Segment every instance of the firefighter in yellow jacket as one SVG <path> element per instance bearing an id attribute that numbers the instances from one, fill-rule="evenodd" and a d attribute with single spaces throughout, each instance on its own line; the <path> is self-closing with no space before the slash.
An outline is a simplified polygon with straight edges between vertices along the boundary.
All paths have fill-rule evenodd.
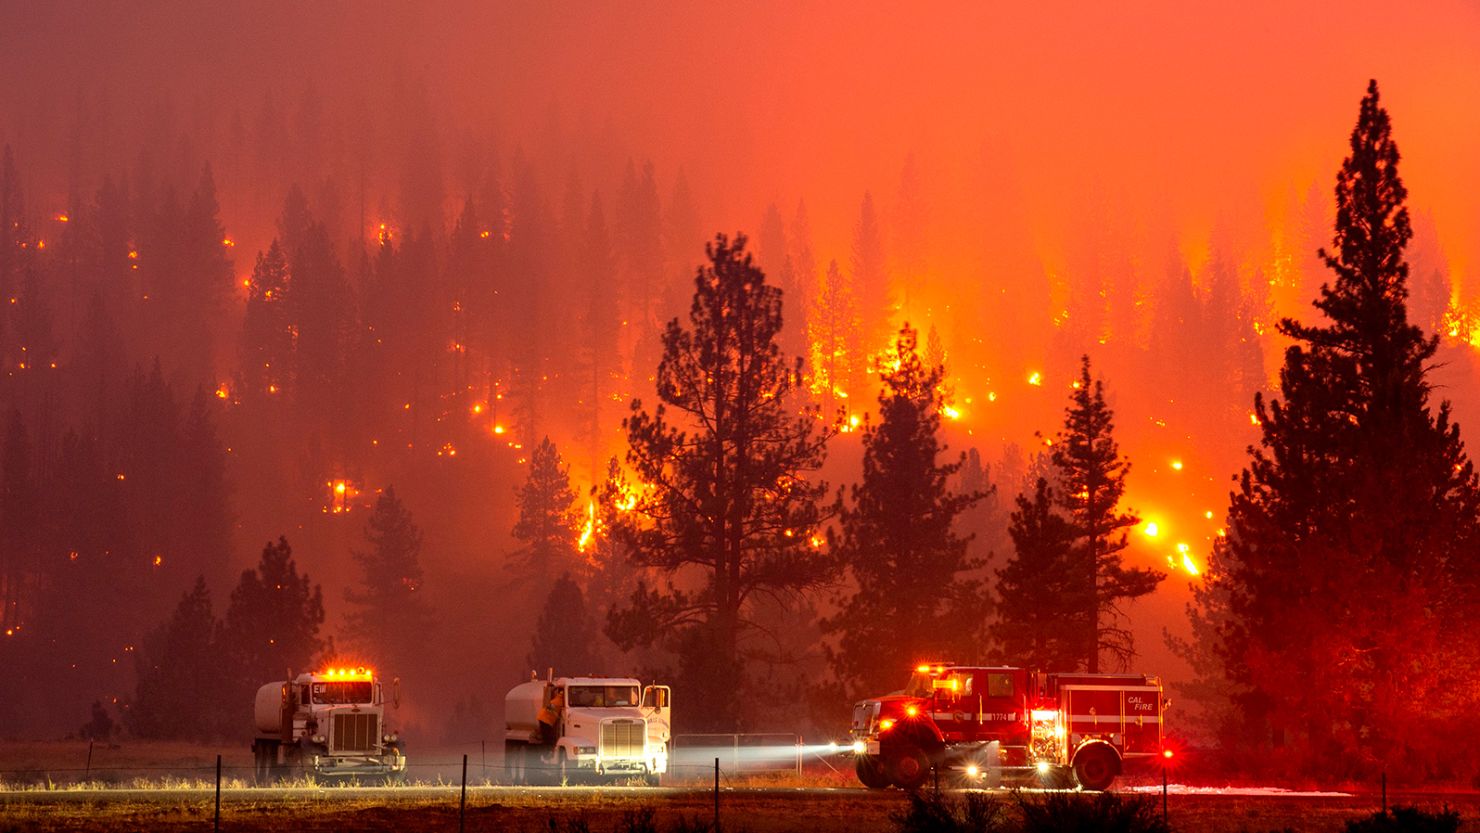
<path id="1" fill-rule="evenodd" d="M 541 740 L 544 745 L 553 747 L 558 739 L 559 731 L 559 723 L 564 706 L 564 699 L 563 690 L 557 688 L 546 705 L 541 708 L 537 716 L 541 736 Z"/>

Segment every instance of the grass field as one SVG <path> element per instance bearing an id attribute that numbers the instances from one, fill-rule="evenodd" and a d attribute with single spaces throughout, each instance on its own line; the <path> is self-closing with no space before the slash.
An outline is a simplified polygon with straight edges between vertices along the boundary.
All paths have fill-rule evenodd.
<path id="1" fill-rule="evenodd" d="M 0 743 L 0 771 L 6 787 L 0 790 L 0 831 L 198 831 L 212 829 L 216 750 L 183 744 L 134 744 L 93 748 L 89 775 L 86 742 L 38 744 Z M 269 789 L 250 788 L 242 774 L 251 764 L 248 751 L 223 752 L 222 830 L 234 831 L 456 831 L 460 791 L 445 773 L 399 789 L 327 787 L 302 782 Z M 521 788 L 474 786 L 468 790 L 466 831 L 520 831 L 659 833 L 713 821 L 713 794 L 696 778 L 688 786 L 660 788 Z M 804 776 L 727 779 L 720 796 L 720 818 L 724 831 L 823 833 L 896 830 L 892 817 L 907 809 L 907 798 L 899 791 L 873 792 L 855 787 L 848 778 L 828 771 Z M 1380 799 L 1371 792 L 1343 794 L 1254 794 L 1177 786 L 1168 799 L 1168 818 L 1173 829 L 1185 833 L 1266 833 L 1288 829 L 1300 833 L 1338 833 L 1348 820 L 1373 813 Z M 1463 829 L 1480 832 L 1480 793 L 1419 793 L 1395 791 L 1389 801 L 1437 809 L 1446 805 L 1462 813 Z M 1150 781 L 1126 783 L 1126 798 L 1152 801 L 1159 813 L 1161 798 Z M 1011 805 L 1015 798 L 999 791 L 994 797 Z M 470 783 L 481 784 L 474 768 Z"/>

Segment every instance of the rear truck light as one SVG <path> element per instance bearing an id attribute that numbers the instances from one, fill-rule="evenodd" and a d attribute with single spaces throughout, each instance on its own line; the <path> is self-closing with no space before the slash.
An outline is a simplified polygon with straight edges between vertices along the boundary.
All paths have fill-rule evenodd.
<path id="1" fill-rule="evenodd" d="M 907 717 L 915 717 L 918 715 L 919 711 L 918 707 L 914 705 L 908 705 L 905 710 Z"/>
<path id="2" fill-rule="evenodd" d="M 885 718 L 880 721 L 880 731 L 882 732 L 887 731 L 895 725 L 895 720 L 891 718 Z"/>

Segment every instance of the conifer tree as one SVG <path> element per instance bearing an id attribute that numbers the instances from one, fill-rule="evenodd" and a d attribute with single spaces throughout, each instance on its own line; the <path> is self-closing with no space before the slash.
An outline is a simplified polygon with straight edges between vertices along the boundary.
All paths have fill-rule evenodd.
<path id="1" fill-rule="evenodd" d="M 841 510 L 841 535 L 836 551 L 856 586 L 837 616 L 826 622 L 826 631 L 841 636 L 832 658 L 835 670 L 850 692 L 889 690 L 918 662 L 953 656 L 972 647 L 976 635 L 967 623 L 984 621 L 987 606 L 979 583 L 966 575 L 980 565 L 967 556 L 968 539 L 954 529 L 958 516 L 985 496 L 983 492 L 955 493 L 949 484 L 964 460 L 941 462 L 946 449 L 939 437 L 943 366 L 925 366 L 917 349 L 917 332 L 906 324 L 898 333 L 893 351 L 880 363 L 879 424 L 865 427 L 863 479 L 851 489 L 849 504 Z"/>
<path id="2" fill-rule="evenodd" d="M 709 261 L 698 269 L 687 325 L 675 317 L 663 332 L 663 356 L 657 371 L 658 408 L 648 413 L 637 400 L 627 421 L 628 462 L 640 490 L 632 510 L 622 514 L 615 532 L 632 550 L 634 563 L 663 573 L 662 587 L 640 583 L 629 606 L 609 617 L 607 632 L 622 648 L 649 645 L 660 639 L 679 653 L 681 673 L 697 704 L 693 726 L 734 727 L 741 721 L 746 650 L 757 630 L 751 615 L 757 594 L 786 595 L 815 588 L 832 574 L 831 560 L 810 542 L 824 516 L 818 502 L 826 485 L 814 479 L 830 432 L 816 432 L 816 413 L 798 412 L 800 360 L 783 360 L 776 341 L 781 325 L 781 293 L 750 260 L 743 235 L 719 235 L 705 249 Z"/>
<path id="3" fill-rule="evenodd" d="M 596 661 L 597 627 L 580 587 L 569 573 L 563 573 L 554 583 L 546 597 L 537 621 L 531 650 L 525 660 L 531 669 L 544 673 L 546 668 L 554 668 L 558 675 L 581 675 L 597 673 Z"/>
<path id="4" fill-rule="evenodd" d="M 847 397 L 856 392 L 856 376 L 864 363 L 860 341 L 860 318 L 853 287 L 834 259 L 829 265 L 826 275 L 814 298 L 808 324 L 810 335 L 812 387 L 821 394 L 824 418 L 832 419 L 839 410 L 848 411 Z"/>
<path id="5" fill-rule="evenodd" d="M 1232 495 L 1227 539 L 1214 549 L 1207 586 L 1197 590 L 1194 619 L 1215 642 L 1219 658 L 1250 725 L 1269 725 L 1264 738 L 1290 746 L 1297 761 L 1358 773 L 1384 768 L 1419 775 L 1475 769 L 1474 761 L 1455 762 L 1447 751 L 1476 704 L 1474 616 L 1477 609 L 1476 576 L 1480 549 L 1480 485 L 1446 401 L 1433 405 L 1428 374 L 1438 341 L 1408 320 L 1406 245 L 1412 235 L 1390 122 L 1374 82 L 1369 85 L 1336 185 L 1337 214 L 1332 248 L 1319 254 L 1335 279 L 1323 286 L 1315 305 L 1325 319 L 1319 324 L 1282 320 L 1280 330 L 1296 342 L 1285 351 L 1278 400 L 1254 399 L 1262 436 Z"/>
<path id="6" fill-rule="evenodd" d="M 202 576 L 182 598 L 170 617 L 145 637 L 135 659 L 137 682 L 133 699 L 124 714 L 127 727 L 137 737 L 153 739 L 208 739 L 224 735 L 233 730 L 223 719 L 219 704 L 230 692 L 222 682 L 229 676 L 229 662 L 218 650 L 220 625 L 213 612 L 209 591 Z"/>
<path id="7" fill-rule="evenodd" d="M 1004 567 L 997 571 L 997 619 L 991 627 L 994 655 L 1002 662 L 1049 670 L 1077 668 L 1084 660 L 1084 642 L 1094 605 L 1072 555 L 1075 538 L 1073 526 L 1059 513 L 1057 497 L 1046 479 L 1039 477 L 1031 495 L 1018 495 L 1009 530 L 1015 552 Z"/>
<path id="8" fill-rule="evenodd" d="M 1124 626 L 1122 603 L 1150 593 L 1166 575 L 1149 568 L 1125 568 L 1122 555 L 1128 544 L 1127 530 L 1140 522 L 1135 513 L 1120 511 L 1130 464 L 1121 456 L 1113 432 L 1113 413 L 1105 401 L 1102 381 L 1091 378 L 1089 357 L 1084 355 L 1063 428 L 1052 442 L 1051 459 L 1059 488 L 1057 501 L 1075 536 L 1069 558 L 1083 590 L 1071 598 L 1092 608 L 1073 612 L 1085 629 L 1078 653 L 1089 673 L 1099 673 L 1102 655 L 1108 654 L 1113 664 L 1125 668 L 1135 653 L 1131 632 Z"/>
<path id="9" fill-rule="evenodd" d="M 519 580 L 528 583 L 533 588 L 531 592 L 542 595 L 547 592 L 555 578 L 573 566 L 578 522 L 574 507 L 575 494 L 570 485 L 569 472 L 553 442 L 546 436 L 530 457 L 528 478 L 515 495 L 519 516 L 511 533 L 524 545 L 515 555 L 514 564 L 520 573 Z"/>
<path id="10" fill-rule="evenodd" d="M 234 696 L 238 702 L 249 702 L 255 687 L 265 681 L 280 679 L 287 671 L 301 672 L 320 659 L 327 645 L 319 633 L 325 618 L 321 586 L 312 583 L 307 573 L 300 573 L 286 538 L 281 536 L 276 543 L 267 542 L 256 567 L 243 572 L 231 594 L 222 629 L 222 652 L 231 662 Z"/>
<path id="11" fill-rule="evenodd" d="M 889 334 L 887 330 L 893 313 L 894 299 L 890 290 L 884 246 L 884 236 L 871 193 L 866 192 L 854 230 L 851 267 L 862 328 L 863 349 L 872 353 Z"/>
<path id="12" fill-rule="evenodd" d="M 424 577 L 420 558 L 422 534 L 392 486 L 387 486 L 377 500 L 364 532 L 367 549 L 356 549 L 352 556 L 362 572 L 358 586 L 346 590 L 345 597 L 351 608 L 346 618 L 351 647 L 359 648 L 379 666 L 403 674 L 425 649 L 425 632 L 432 622 L 425 598 Z"/>
<path id="13" fill-rule="evenodd" d="M 287 304 L 289 274 L 287 259 L 278 240 L 274 239 L 266 253 L 259 252 L 249 284 L 249 292 L 242 328 L 241 367 L 238 373 L 238 390 L 232 392 L 243 401 L 261 401 L 284 398 L 281 394 L 288 386 L 293 346 L 293 327 Z"/>

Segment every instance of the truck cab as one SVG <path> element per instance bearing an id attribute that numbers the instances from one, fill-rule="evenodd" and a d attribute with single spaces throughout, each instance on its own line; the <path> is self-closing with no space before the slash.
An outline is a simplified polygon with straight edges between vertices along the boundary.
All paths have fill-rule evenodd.
<path id="1" fill-rule="evenodd" d="M 671 689 L 662 685 L 644 685 L 635 678 L 590 676 L 532 680 L 514 687 L 506 697 L 505 775 L 514 783 L 568 783 L 601 779 L 608 780 L 637 777 L 655 785 L 667 770 L 671 741 Z M 554 718 L 552 725 L 541 718 Z"/>
<path id="2" fill-rule="evenodd" d="M 405 777 L 406 760 L 398 731 L 388 724 L 384 687 L 372 670 L 364 667 L 327 669 L 298 675 L 294 680 L 270 683 L 258 689 L 255 705 L 256 724 L 259 735 L 253 743 L 255 769 L 259 782 L 299 773 L 331 778 L 370 777 L 399 780 Z M 392 683 L 392 706 L 399 706 L 398 683 Z"/>

